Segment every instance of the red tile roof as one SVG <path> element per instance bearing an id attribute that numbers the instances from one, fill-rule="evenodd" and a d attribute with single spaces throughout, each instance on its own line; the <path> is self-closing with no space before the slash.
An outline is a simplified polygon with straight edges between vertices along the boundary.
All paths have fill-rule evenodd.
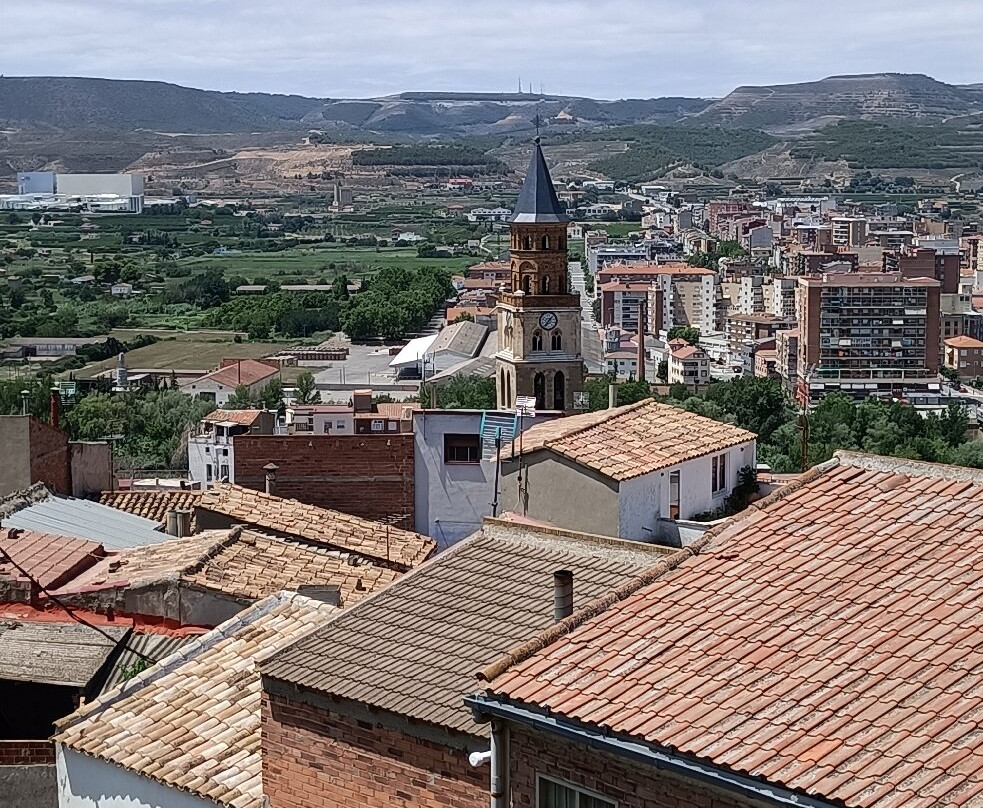
<path id="1" fill-rule="evenodd" d="M 976 348 L 983 348 L 983 341 L 978 340 L 966 335 L 961 335 L 946 339 L 943 343 L 947 346 L 959 349 Z"/>
<path id="2" fill-rule="evenodd" d="M 983 605 L 983 471 L 840 452 L 837 457 L 705 535 L 677 568 L 664 561 L 638 582 L 551 629 L 482 672 L 498 696 L 644 742 L 853 808 L 918 808 L 983 805 L 983 647 L 980 639 Z"/>
<path id="3" fill-rule="evenodd" d="M 626 480 L 744 443 L 756 440 L 754 434 L 733 425 L 716 421 L 685 410 L 647 399 L 635 404 L 558 419 L 531 428 L 523 434 L 522 453 L 527 454 L 545 448 L 617 481 Z"/>
<path id="4" fill-rule="evenodd" d="M 15 564 L 46 588 L 55 588 L 92 565 L 106 554 L 102 544 L 82 539 L 22 530 L 0 530 L 0 582 L 5 580 L 20 583 L 29 583 L 28 579 L 16 568 Z"/>
<path id="5" fill-rule="evenodd" d="M 263 411 L 258 409 L 242 410 L 217 409 L 203 418 L 202 421 L 214 423 L 223 423 L 228 422 L 246 426 L 252 426 L 261 415 Z"/>
<path id="6" fill-rule="evenodd" d="M 243 359 L 217 369 L 193 381 L 197 383 L 207 379 L 232 388 L 242 385 L 250 386 L 266 380 L 278 374 L 278 369 L 262 362 L 250 359 Z"/>

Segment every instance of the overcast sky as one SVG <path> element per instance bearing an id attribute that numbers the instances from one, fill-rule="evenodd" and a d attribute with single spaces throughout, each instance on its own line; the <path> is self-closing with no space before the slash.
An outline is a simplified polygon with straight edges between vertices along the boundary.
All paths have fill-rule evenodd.
<path id="1" fill-rule="evenodd" d="M 208 89 L 293 93 L 323 97 L 364 97 L 409 90 L 513 91 L 519 79 L 553 93 L 598 97 L 721 96 L 740 84 L 769 84 L 811 80 L 834 74 L 892 71 L 924 73 L 951 83 L 983 82 L 983 2 L 977 0 L 657 0 L 215 0 L 0 0 L 0 72 L 9 75 L 58 75 L 159 80 Z"/>

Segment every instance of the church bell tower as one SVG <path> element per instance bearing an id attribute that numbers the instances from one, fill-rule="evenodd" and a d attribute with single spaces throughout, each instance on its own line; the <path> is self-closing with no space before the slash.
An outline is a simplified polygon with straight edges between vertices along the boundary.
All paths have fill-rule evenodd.
<path id="1" fill-rule="evenodd" d="M 533 153 L 510 225 L 511 290 L 501 295 L 497 308 L 498 328 L 498 351 L 496 355 L 496 380 L 499 409 L 514 409 L 516 395 L 535 398 L 537 410 L 574 411 L 574 394 L 583 391 L 584 365 L 581 352 L 581 304 L 579 295 L 570 291 L 567 258 L 567 224 L 570 220 L 560 205 L 537 137 L 534 142 Z"/>

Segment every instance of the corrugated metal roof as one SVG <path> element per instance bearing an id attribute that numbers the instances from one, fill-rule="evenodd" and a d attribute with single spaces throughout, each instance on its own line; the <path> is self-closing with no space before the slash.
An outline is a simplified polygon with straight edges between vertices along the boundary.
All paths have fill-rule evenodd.
<path id="1" fill-rule="evenodd" d="M 156 544 L 173 538 L 156 529 L 159 523 L 87 500 L 50 496 L 45 499 L 26 506 L 2 519 L 2 526 L 91 540 L 100 543 L 107 549 L 122 549 Z"/>
<path id="2" fill-rule="evenodd" d="M 113 689 L 145 668 L 146 663 L 141 660 L 140 654 L 156 663 L 161 661 L 177 651 L 184 645 L 197 638 L 193 636 L 174 637 L 165 635 L 141 633 L 131 635 L 124 650 L 109 673 L 108 677 L 101 690 L 100 695 Z"/>
<path id="3" fill-rule="evenodd" d="M 0 679 L 42 683 L 73 687 L 85 687 L 100 670 L 108 657 L 129 632 L 128 628 L 104 627 L 99 631 L 77 623 L 59 623 L 7 620 L 0 622 Z"/>

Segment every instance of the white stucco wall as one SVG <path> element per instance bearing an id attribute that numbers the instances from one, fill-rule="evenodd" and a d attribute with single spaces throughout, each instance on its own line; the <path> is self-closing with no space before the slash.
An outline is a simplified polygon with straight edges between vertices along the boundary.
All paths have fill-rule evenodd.
<path id="1" fill-rule="evenodd" d="M 680 471 L 679 500 L 679 518 L 685 520 L 701 513 L 719 508 L 737 483 L 739 471 L 744 466 L 754 467 L 756 463 L 756 442 L 752 441 L 729 448 L 724 452 L 707 455 L 667 469 L 624 481 L 619 485 L 619 510 L 620 518 L 619 537 L 650 541 L 656 528 L 655 519 L 670 517 L 670 473 Z M 711 480 L 712 458 L 717 454 L 727 454 L 726 488 L 714 495 Z"/>
<path id="2" fill-rule="evenodd" d="M 221 478 L 222 466 L 228 466 L 229 482 L 234 482 L 234 450 L 232 442 L 218 444 L 200 438 L 196 439 L 192 438 L 188 443 L 189 474 L 192 480 L 199 482 L 203 485 L 217 483 Z M 211 466 L 213 472 L 211 480 L 207 479 L 206 466 Z M 222 453 L 227 450 L 227 455 Z"/>
<path id="3" fill-rule="evenodd" d="M 415 519 L 415 530 L 436 540 L 439 548 L 443 549 L 469 536 L 480 528 L 484 517 L 492 515 L 492 503 L 494 499 L 495 461 L 483 460 L 477 464 L 444 464 L 444 434 L 479 434 L 482 412 L 475 410 L 427 410 L 414 413 Z M 514 495 L 507 502 L 504 483 L 500 480 L 498 514 L 517 508 Z M 523 431 L 536 424 L 551 418 L 523 418 Z"/>
<path id="4" fill-rule="evenodd" d="M 59 808 L 217 808 L 217 803 L 165 785 L 114 764 L 81 754 L 56 743 L 56 764 Z"/>
<path id="5" fill-rule="evenodd" d="M 495 462 L 483 459 L 479 464 L 444 464 L 444 435 L 449 434 L 479 434 L 482 412 L 461 410 L 443 412 L 427 411 L 415 413 L 414 423 L 415 505 L 415 530 L 436 539 L 439 548 L 443 549 L 470 535 L 480 528 L 483 517 L 491 515 L 495 469 Z"/>

